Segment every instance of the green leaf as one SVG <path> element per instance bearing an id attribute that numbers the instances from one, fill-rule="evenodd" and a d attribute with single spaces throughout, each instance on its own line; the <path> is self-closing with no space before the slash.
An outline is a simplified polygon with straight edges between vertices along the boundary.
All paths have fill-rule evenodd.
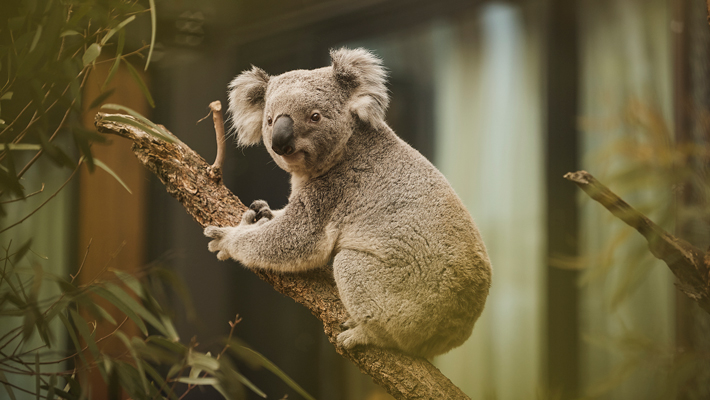
<path id="1" fill-rule="evenodd" d="M 123 50 L 125 43 L 125 30 L 121 30 L 119 33 L 118 43 L 117 47 L 116 56 L 115 60 L 110 69 L 106 79 L 101 88 L 102 92 L 113 78 L 119 67 L 122 58 Z"/>
<path id="2" fill-rule="evenodd" d="M 157 24 L 155 0 L 149 0 L 151 21 L 151 41 L 148 55 L 146 60 L 145 71 L 148 67 L 153 53 L 156 37 Z"/>
<path id="3" fill-rule="evenodd" d="M 2 382 L 11 400 L 16 400 L 16 397 L 12 388 L 9 383 L 6 376 L 5 375 L 1 369 L 0 372 L 0 382 Z"/>
<path id="4" fill-rule="evenodd" d="M 163 337 L 154 335 L 150 336 L 146 339 L 146 344 L 152 344 L 161 347 L 171 353 L 181 356 L 185 356 L 187 353 L 187 348 L 181 343 L 169 340 Z"/>
<path id="5" fill-rule="evenodd" d="M 219 370 L 220 365 L 218 360 L 208 355 L 193 351 L 188 354 L 187 365 L 192 367 L 196 367 L 206 371 L 210 374 L 215 374 L 217 370 Z"/>
<path id="6" fill-rule="evenodd" d="M 196 378 L 184 377 L 179 377 L 177 380 L 178 382 L 193 385 L 209 385 L 213 386 L 219 383 L 218 379 L 213 377 Z"/>
<path id="7" fill-rule="evenodd" d="M 9 91 L 5 93 L 0 97 L 0 100 L 11 100 L 13 96 L 13 92 L 11 91 Z"/>
<path id="8" fill-rule="evenodd" d="M 75 169 L 76 165 L 72 159 L 59 147 L 50 142 L 49 141 L 43 131 L 38 131 L 38 136 L 39 136 L 42 148 L 44 151 L 50 158 L 53 161 L 59 166 L 64 166 Z"/>
<path id="9" fill-rule="evenodd" d="M 74 30 L 66 30 L 61 33 L 60 33 L 59 37 L 72 36 L 77 35 L 81 35 L 80 33 Z"/>
<path id="10" fill-rule="evenodd" d="M 128 337 L 121 331 L 117 331 L 116 336 L 122 341 L 123 341 L 136 363 L 136 367 L 138 371 L 145 394 L 149 394 L 148 383 L 146 378 L 144 369 L 140 359 L 137 354 L 135 349 Z"/>
<path id="11" fill-rule="evenodd" d="M 101 53 L 102 48 L 100 44 L 96 43 L 92 43 L 89 47 L 85 52 L 82 58 L 83 66 L 85 67 L 89 64 L 95 61 Z"/>
<path id="12" fill-rule="evenodd" d="M 75 326 L 86 343 L 88 347 L 92 354 L 94 361 L 99 362 L 100 353 L 95 341 L 91 334 L 88 327 L 88 323 L 79 313 L 72 309 L 69 310 L 69 311 Z M 105 380 L 107 377 L 102 369 L 102 374 Z"/>
<path id="13" fill-rule="evenodd" d="M 119 368 L 111 368 L 109 372 L 109 378 L 107 388 L 107 394 L 109 400 L 120 400 L 122 397 L 122 392 L 120 384 L 119 373 Z"/>
<path id="14" fill-rule="evenodd" d="M 174 400 L 178 400 L 178 398 L 174 391 L 170 390 L 168 385 L 163 378 L 162 375 L 157 372 L 150 364 L 143 360 L 141 360 L 144 369 L 151 377 L 155 382 L 159 388 L 163 388 L 169 392 L 167 394 L 170 399 Z"/>
<path id="15" fill-rule="evenodd" d="M 135 15 L 134 15 L 127 18 L 114 28 L 109 31 L 100 42 L 101 46 L 104 46 L 116 32 L 120 31 L 123 27 L 135 19 Z"/>
<path id="16" fill-rule="evenodd" d="M 94 302 L 95 310 L 99 315 L 99 317 L 106 321 L 115 326 L 117 324 L 116 320 L 112 317 L 110 313 L 107 312 L 104 308 L 99 305 L 95 303 Z"/>
<path id="17" fill-rule="evenodd" d="M 91 102 L 87 110 L 91 110 L 97 107 L 115 92 L 115 88 L 114 88 L 102 93 L 95 99 Z"/>
<path id="18" fill-rule="evenodd" d="M 41 149 L 41 145 L 37 144 L 17 143 L 19 144 L 8 143 L 10 144 L 0 144 L 0 151 L 6 150 L 13 151 L 37 151 Z"/>
<path id="19" fill-rule="evenodd" d="M 155 104 L 153 99 L 147 86 L 143 80 L 139 73 L 128 61 L 124 59 L 124 63 L 126 64 L 131 75 L 136 83 L 139 87 L 151 107 L 154 108 Z"/>
<path id="20" fill-rule="evenodd" d="M 164 129 L 151 121 L 137 112 L 128 107 L 123 106 L 117 104 L 109 103 L 104 105 L 100 108 L 110 109 L 119 111 L 123 111 L 135 118 L 141 123 L 150 127 L 152 131 L 149 129 L 139 128 L 152 135 L 162 139 L 170 143 L 174 143 L 175 141 L 170 133 L 169 133 Z M 110 118 L 110 116 L 104 118 Z M 110 121 L 112 119 L 106 119 Z"/>
<path id="21" fill-rule="evenodd" d="M 144 298 L 144 294 L 143 289 L 139 280 L 135 277 L 123 271 L 116 269 L 111 268 L 109 271 L 114 273 L 118 278 L 140 298 Z"/>
<path id="22" fill-rule="evenodd" d="M 130 319 L 136 323 L 143 334 L 147 336 L 148 334 L 147 328 L 145 324 L 141 318 L 124 302 L 111 292 L 102 287 L 98 286 L 90 287 L 90 290 L 107 300 L 115 306 L 122 312 Z"/>
<path id="23" fill-rule="evenodd" d="M 39 25 L 37 29 L 31 45 L 30 46 L 29 53 L 32 53 L 34 50 L 41 36 L 43 28 L 42 25 Z"/>
<path id="24" fill-rule="evenodd" d="M 154 327 L 164 335 L 168 336 L 167 331 L 161 322 L 141 304 L 122 289 L 116 285 L 111 283 L 106 283 L 106 289 L 108 290 L 127 305 L 146 322 Z"/>
<path id="25" fill-rule="evenodd" d="M 129 125 L 133 126 L 145 132 L 150 135 L 166 141 L 167 142 L 172 143 L 175 141 L 171 137 L 165 136 L 154 130 L 147 125 L 139 121 L 119 115 L 110 115 L 106 116 L 103 116 L 101 120 L 113 122 L 118 122 Z"/>
<path id="26" fill-rule="evenodd" d="M 15 264 L 18 264 L 25 255 L 30 249 L 33 239 L 29 238 L 18 250 L 15 254 L 13 260 Z"/>
<path id="27" fill-rule="evenodd" d="M 132 194 L 132 192 L 125 182 L 123 182 L 117 174 L 109 167 L 104 163 L 98 159 L 94 158 L 94 161 L 95 165 L 99 167 L 108 173 L 119 183 L 126 189 L 129 194 Z"/>
<path id="28" fill-rule="evenodd" d="M 234 372 L 238 381 L 244 385 L 258 395 L 264 398 L 268 396 L 262 391 L 255 385 L 245 377 L 237 372 L 235 370 Z"/>
<path id="29" fill-rule="evenodd" d="M 79 397 L 77 396 L 60 389 L 56 388 L 55 387 L 54 392 L 56 394 L 61 398 L 68 400 L 79 400 Z"/>
<path id="30" fill-rule="evenodd" d="M 229 344 L 230 344 L 229 349 L 242 359 L 256 360 L 262 366 L 273 373 L 289 386 L 305 398 L 311 400 L 316 400 L 309 394 L 284 372 L 274 364 L 261 354 L 241 344 L 238 340 L 232 339 Z"/>
<path id="31" fill-rule="evenodd" d="M 59 317 L 64 325 L 75 348 L 80 358 L 84 365 L 88 365 L 87 361 L 83 353 L 82 348 L 79 341 L 74 328 L 68 319 L 63 313 L 58 313 Z"/>
<path id="32" fill-rule="evenodd" d="M 51 375 L 49 383 L 49 385 L 46 390 L 47 390 L 46 400 L 52 400 L 54 399 L 55 391 L 55 386 L 57 382 L 57 375 Z"/>

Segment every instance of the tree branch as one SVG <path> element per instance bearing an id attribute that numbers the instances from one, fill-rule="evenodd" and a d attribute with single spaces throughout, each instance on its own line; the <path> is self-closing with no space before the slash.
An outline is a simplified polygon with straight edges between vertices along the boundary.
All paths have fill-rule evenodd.
<path id="1" fill-rule="evenodd" d="M 469 399 L 466 395 L 427 360 L 411 357 L 398 352 L 369 346 L 359 347 L 349 351 L 335 345 L 337 335 L 341 332 L 340 323 L 347 319 L 347 314 L 341 301 L 330 270 L 323 268 L 303 273 L 281 274 L 260 270 L 251 270 L 257 275 L 282 293 L 307 307 L 323 324 L 326 335 L 338 353 L 351 360 L 365 373 L 397 399 Z M 174 143 L 168 143 L 128 124 L 107 121 L 103 119 L 107 114 L 99 113 L 96 117 L 95 124 L 99 132 L 121 136 L 133 142 L 133 151 L 143 165 L 158 176 L 168 192 L 184 206 L 186 210 L 203 228 L 209 225 L 224 226 L 235 226 L 240 222 L 241 214 L 248 208 L 221 183 L 221 176 L 215 176 L 210 165 L 190 148 L 176 138 Z"/>
<path id="2" fill-rule="evenodd" d="M 703 310 L 710 313 L 710 253 L 706 253 L 687 242 L 668 233 L 644 215 L 640 213 L 598 181 L 585 170 L 572 173 L 567 173 L 564 177 L 576 184 L 592 198 L 608 209 L 611 213 L 636 230 L 646 238 L 650 251 L 655 257 L 664 261 L 678 279 L 677 287 L 690 298 L 698 303 Z"/>

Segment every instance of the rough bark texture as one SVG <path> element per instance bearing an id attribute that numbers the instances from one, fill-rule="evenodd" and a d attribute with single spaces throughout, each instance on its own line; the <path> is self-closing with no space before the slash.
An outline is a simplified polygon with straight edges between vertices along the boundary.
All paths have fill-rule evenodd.
<path id="1" fill-rule="evenodd" d="M 648 242 L 649 249 L 655 257 L 664 261 L 679 280 L 678 288 L 690 298 L 698 303 L 703 310 L 710 313 L 710 253 L 706 253 L 687 242 L 668 233 L 648 218 L 636 210 L 598 181 L 585 170 L 572 173 L 566 173 L 565 178 L 575 183 L 591 197 L 605 207 L 614 215 L 643 235 Z"/>
<path id="2" fill-rule="evenodd" d="M 352 361 L 365 373 L 397 399 L 470 399 L 427 360 L 408 356 L 395 351 L 365 346 L 348 351 L 335 345 L 337 335 L 341 332 L 340 323 L 347 319 L 347 314 L 340 299 L 330 270 L 318 269 L 306 273 L 292 274 L 281 274 L 258 270 L 253 270 L 260 278 L 272 285 L 275 289 L 307 307 L 313 314 L 323 322 L 325 333 L 337 352 Z M 128 124 L 106 121 L 107 114 L 98 113 L 95 123 L 99 132 L 118 135 L 133 141 L 133 151 L 143 165 L 158 176 L 170 194 L 177 199 L 203 228 L 209 225 L 224 226 L 233 226 L 239 223 L 242 213 L 248 208 L 221 183 L 221 174 L 215 172 L 205 160 L 176 138 L 174 143 L 169 143 Z"/>

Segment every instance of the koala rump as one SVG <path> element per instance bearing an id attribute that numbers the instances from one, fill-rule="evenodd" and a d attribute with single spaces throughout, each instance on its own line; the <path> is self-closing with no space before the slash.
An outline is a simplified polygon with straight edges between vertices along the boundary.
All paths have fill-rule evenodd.
<path id="1" fill-rule="evenodd" d="M 295 70 L 273 77 L 256 67 L 237 76 L 229 85 L 230 117 L 240 146 L 248 146 L 262 142 L 277 164 L 291 174 L 291 192 L 288 205 L 280 210 L 271 210 L 264 200 L 254 202 L 237 227 L 207 227 L 204 234 L 213 239 L 208 246 L 221 259 L 233 258 L 248 267 L 284 271 L 298 271 L 325 266 L 332 259 L 334 276 L 342 301 L 350 316 L 336 340 L 346 348 L 367 344 L 398 349 L 415 356 L 432 357 L 460 345 L 470 336 L 475 322 L 482 312 L 491 282 L 491 268 L 485 247 L 471 217 L 442 174 L 425 158 L 398 137 L 385 123 L 384 116 L 389 101 L 386 86 L 386 73 L 379 59 L 364 49 L 340 49 L 331 52 L 332 66 L 312 70 Z"/>

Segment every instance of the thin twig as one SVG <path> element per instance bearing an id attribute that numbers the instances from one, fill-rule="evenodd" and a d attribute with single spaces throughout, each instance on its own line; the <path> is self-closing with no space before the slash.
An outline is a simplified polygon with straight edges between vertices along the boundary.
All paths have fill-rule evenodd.
<path id="1" fill-rule="evenodd" d="M 214 101 L 208 106 L 211 110 L 215 129 L 217 146 L 217 154 L 214 162 L 212 166 L 213 170 L 221 170 L 224 162 L 226 151 L 225 147 L 226 147 L 224 126 L 224 122 L 222 112 L 222 106 L 220 101 Z"/>
<path id="2" fill-rule="evenodd" d="M 56 196 L 71 180 L 79 169 L 82 164 L 82 160 L 80 160 L 76 167 L 68 179 L 48 198 L 34 210 L 17 222 L 1 230 L 0 229 L 0 233 L 4 232 L 20 224 L 36 213 L 40 209 Z"/>
<path id="3" fill-rule="evenodd" d="M 89 253 L 90 248 L 93 240 L 93 238 L 90 238 L 89 242 L 86 249 L 85 254 L 81 263 L 75 275 L 70 275 L 71 279 L 71 283 L 73 283 L 76 278 L 81 272 L 84 266 Z"/>
<path id="4" fill-rule="evenodd" d="M 45 183 L 42 183 L 42 185 L 41 189 L 37 191 L 24 196 L 24 197 L 19 198 L 5 201 L 4 202 L 0 202 L 0 204 L 7 204 L 15 202 L 24 200 L 28 198 L 43 192 L 45 187 Z"/>

